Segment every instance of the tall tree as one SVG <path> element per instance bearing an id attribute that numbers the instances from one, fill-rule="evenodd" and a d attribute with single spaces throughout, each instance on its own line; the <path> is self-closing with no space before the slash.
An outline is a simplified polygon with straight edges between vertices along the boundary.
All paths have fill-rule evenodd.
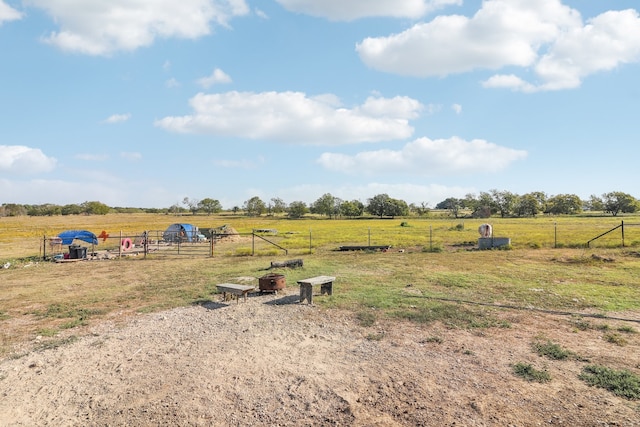
<path id="1" fill-rule="evenodd" d="M 258 196 L 254 196 L 245 202 L 243 207 L 245 212 L 249 216 L 260 216 L 266 212 L 266 205 Z"/>
<path id="2" fill-rule="evenodd" d="M 198 204 L 198 209 L 203 211 L 207 213 L 207 215 L 211 215 L 213 213 L 217 213 L 222 210 L 222 206 L 220 202 L 216 199 L 206 198 L 201 200 Z"/>
<path id="3" fill-rule="evenodd" d="M 583 204 L 579 196 L 572 194 L 560 194 L 550 197 L 547 201 L 546 213 L 555 214 L 553 215 L 564 214 L 569 215 L 581 212 Z"/>
<path id="4" fill-rule="evenodd" d="M 368 203 L 366 207 L 366 211 L 372 215 L 378 216 L 381 218 L 385 215 L 387 210 L 387 206 L 391 199 L 389 195 L 385 193 L 374 196 L 368 199 Z"/>
<path id="5" fill-rule="evenodd" d="M 287 207 L 286 203 L 280 198 L 276 197 L 270 199 L 270 209 L 273 214 L 278 214 L 282 213 L 286 211 Z"/>
<path id="6" fill-rule="evenodd" d="M 288 216 L 295 219 L 302 218 L 309 210 L 307 206 L 304 202 L 300 201 L 295 201 L 290 203 L 287 209 Z"/>
<path id="7" fill-rule="evenodd" d="M 329 216 L 330 218 L 335 214 L 336 198 L 329 193 L 326 193 L 312 203 L 310 208 L 312 213 Z"/>
<path id="8" fill-rule="evenodd" d="M 351 201 L 346 201 L 341 204 L 341 211 L 342 215 L 346 216 L 351 218 L 361 216 L 364 212 L 364 204 L 358 200 L 353 200 Z"/>
<path id="9" fill-rule="evenodd" d="M 610 212 L 613 216 L 617 216 L 620 213 L 632 213 L 638 211 L 638 201 L 632 196 L 626 193 L 620 192 L 609 192 L 602 195 L 605 212 Z"/>

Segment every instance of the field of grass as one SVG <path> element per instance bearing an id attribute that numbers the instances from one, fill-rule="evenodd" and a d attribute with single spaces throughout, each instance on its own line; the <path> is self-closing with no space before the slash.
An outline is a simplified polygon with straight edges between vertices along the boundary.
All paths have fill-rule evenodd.
<path id="1" fill-rule="evenodd" d="M 620 233 L 588 249 L 577 245 L 619 224 L 620 218 L 579 218 L 512 220 L 491 219 L 496 235 L 512 237 L 511 250 L 474 251 L 479 221 L 442 219 L 376 220 L 293 220 L 223 216 L 178 218 L 162 215 L 119 215 L 39 218 L 0 218 L 0 262 L 12 264 L 8 269 L 0 269 L 0 356 L 6 354 L 16 343 L 32 341 L 37 337 L 52 337 L 105 319 L 116 320 L 132 315 L 215 300 L 215 283 L 235 282 L 240 277 L 258 278 L 266 273 L 271 261 L 295 257 L 304 259 L 304 268 L 284 270 L 290 293 L 297 293 L 296 280 L 317 275 L 337 276 L 333 296 L 315 299 L 317 305 L 350 310 L 369 323 L 380 317 L 406 319 L 417 322 L 440 321 L 452 327 L 509 327 L 494 315 L 502 307 L 548 310 L 588 315 L 640 311 L 640 257 L 631 240 L 640 241 L 634 228 L 625 232 L 626 248 L 620 248 Z M 162 230 L 174 222 L 189 222 L 205 228 L 228 224 L 243 234 L 259 228 L 278 229 L 278 236 L 267 236 L 289 250 L 288 256 L 263 241 L 255 256 L 245 256 L 253 243 L 249 237 L 242 242 L 218 246 L 214 257 L 131 258 L 58 264 L 37 259 L 43 235 L 52 236 L 65 229 L 107 230 L 110 234 L 136 234 L 143 230 Z M 336 251 L 339 245 L 393 245 L 390 251 Z M 553 244 L 556 231 L 566 244 Z M 442 251 L 428 251 L 429 246 L 441 247 Z"/>

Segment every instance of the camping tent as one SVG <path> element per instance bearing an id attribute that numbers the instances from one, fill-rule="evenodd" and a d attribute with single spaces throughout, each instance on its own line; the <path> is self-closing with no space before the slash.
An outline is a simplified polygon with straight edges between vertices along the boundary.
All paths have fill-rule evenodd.
<path id="1" fill-rule="evenodd" d="M 176 223 L 171 225 L 164 231 L 163 235 L 163 239 L 168 242 L 185 242 L 183 241 L 191 242 L 196 241 L 198 232 L 198 228 L 190 224 Z"/>
<path id="2" fill-rule="evenodd" d="M 62 239 L 61 245 L 72 245 L 74 238 L 94 245 L 98 245 L 98 240 L 95 234 L 89 231 L 83 230 L 69 230 L 59 233 L 58 237 Z"/>

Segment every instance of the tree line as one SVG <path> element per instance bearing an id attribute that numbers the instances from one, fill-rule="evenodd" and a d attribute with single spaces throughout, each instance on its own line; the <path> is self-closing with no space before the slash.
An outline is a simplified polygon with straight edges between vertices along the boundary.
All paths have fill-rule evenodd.
<path id="1" fill-rule="evenodd" d="M 617 191 L 605 193 L 600 196 L 592 195 L 587 201 L 574 194 L 561 194 L 550 196 L 543 192 L 533 192 L 521 195 L 507 191 L 494 189 L 477 194 L 468 194 L 463 198 L 448 198 L 435 205 L 434 209 L 446 211 L 455 218 L 465 217 L 486 218 L 496 215 L 503 217 L 532 217 L 540 214 L 561 215 L 572 215 L 585 211 L 598 211 L 616 216 L 621 213 L 633 213 L 640 210 L 640 202 L 629 194 Z M 377 217 L 402 217 L 411 215 L 424 216 L 429 214 L 431 210 L 427 203 L 407 204 L 404 200 L 392 198 L 386 193 L 379 194 L 367 199 L 365 204 L 359 200 L 344 200 L 327 193 L 310 204 L 298 200 L 287 204 L 281 198 L 275 197 L 265 201 L 256 195 L 245 201 L 242 206 L 235 206 L 226 211 L 251 216 L 274 215 L 285 215 L 293 219 L 301 218 L 308 214 L 322 215 L 331 218 L 345 217 L 350 218 L 362 217 L 366 214 Z M 0 206 L 0 216 L 104 215 L 110 213 L 134 213 L 139 212 L 167 214 L 217 214 L 224 210 L 218 199 L 206 198 L 201 200 L 185 197 L 181 204 L 177 203 L 167 208 L 147 208 L 111 207 L 98 201 L 89 201 L 79 204 L 57 205 L 53 204 L 29 205 L 6 203 Z"/>

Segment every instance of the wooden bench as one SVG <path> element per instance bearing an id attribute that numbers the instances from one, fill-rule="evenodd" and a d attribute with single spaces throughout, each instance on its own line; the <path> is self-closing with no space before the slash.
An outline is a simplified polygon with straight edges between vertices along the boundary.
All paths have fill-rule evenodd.
<path id="1" fill-rule="evenodd" d="M 245 301 L 246 301 L 248 293 L 254 291 L 255 287 L 254 286 L 235 284 L 225 283 L 216 285 L 217 291 L 223 293 L 223 300 L 226 301 L 227 299 L 227 294 L 230 294 L 236 298 L 236 302 L 238 302 L 240 296 L 243 296 Z"/>
<path id="2" fill-rule="evenodd" d="M 320 285 L 321 289 L 320 292 L 321 295 L 325 294 L 332 295 L 332 291 L 333 283 L 336 278 L 331 276 L 319 276 L 310 278 L 296 281 L 300 286 L 300 301 L 301 303 L 306 299 L 310 305 L 313 303 L 313 286 Z"/>

